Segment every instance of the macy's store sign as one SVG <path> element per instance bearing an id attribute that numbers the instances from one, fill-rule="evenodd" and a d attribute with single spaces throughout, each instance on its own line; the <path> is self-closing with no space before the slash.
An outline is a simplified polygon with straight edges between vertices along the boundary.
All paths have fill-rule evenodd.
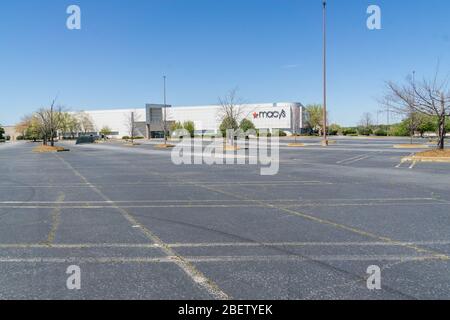
<path id="1" fill-rule="evenodd" d="M 267 111 L 253 112 L 253 119 L 283 119 L 287 117 L 287 114 L 285 110 L 280 110 L 282 111 Z"/>

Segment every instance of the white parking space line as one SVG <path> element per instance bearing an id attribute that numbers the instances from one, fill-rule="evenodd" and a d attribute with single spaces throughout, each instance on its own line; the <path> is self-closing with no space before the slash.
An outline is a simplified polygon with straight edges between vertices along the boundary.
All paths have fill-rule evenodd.
<path id="1" fill-rule="evenodd" d="M 119 207 L 126 209 L 141 209 L 162 208 L 160 209 L 169 208 L 262 208 L 267 207 L 271 203 L 254 203 L 252 204 L 178 204 L 144 205 L 122 205 Z M 280 208 L 316 207 L 366 207 L 389 206 L 410 206 L 413 204 L 407 203 L 336 203 L 332 204 L 320 203 L 302 203 L 300 202 L 296 204 L 279 204 Z M 25 209 L 29 210 L 38 209 L 57 209 L 61 210 L 74 209 L 92 210 L 99 209 L 107 209 L 109 208 L 116 209 L 116 205 L 71 205 L 65 206 L 57 205 L 35 206 L 26 206 L 0 205 L 0 209 Z M 432 202 L 414 203 L 413 206 L 447 206 L 448 203 L 435 201 L 437 202 Z"/>
<path id="2" fill-rule="evenodd" d="M 114 203 L 118 204 L 129 203 L 212 203 L 216 202 L 225 203 L 233 203 L 266 202 L 295 202 L 318 203 L 323 203 L 324 201 L 331 202 L 358 202 L 375 201 L 384 202 L 388 201 L 392 202 L 399 201 L 414 201 L 437 200 L 437 199 L 430 197 L 407 197 L 403 198 L 330 198 L 322 199 L 324 198 L 314 199 L 267 199 L 263 200 L 255 199 L 223 199 L 219 200 L 197 199 L 182 200 L 178 199 L 166 200 L 163 199 L 159 200 L 119 200 L 115 201 L 109 200 L 86 200 L 72 201 L 74 200 L 66 201 L 0 201 L 0 204 L 78 204 L 109 204 Z"/>
<path id="3" fill-rule="evenodd" d="M 273 255 L 271 256 L 223 256 L 185 257 L 191 262 L 203 263 L 212 262 L 261 262 L 284 261 L 340 261 L 344 262 L 349 261 L 427 261 L 432 260 L 436 261 L 445 260 L 433 255 L 416 256 L 412 255 L 323 255 L 313 256 L 283 255 Z"/>
<path id="4" fill-rule="evenodd" d="M 434 241 L 422 241 L 400 242 L 389 243 L 385 242 L 314 242 L 276 242 L 272 243 L 268 242 L 262 243 L 252 242 L 208 243 L 178 243 L 170 244 L 171 247 L 178 248 L 213 247 L 258 247 L 262 246 L 267 247 L 328 247 L 349 247 L 353 246 L 358 247 L 391 247 L 413 245 L 450 245 L 450 240 L 438 240 Z"/>
<path id="5" fill-rule="evenodd" d="M 285 255 L 270 255 L 268 256 L 209 256 L 185 257 L 186 261 L 191 263 L 240 262 L 263 262 L 286 261 L 298 261 L 302 262 L 323 261 L 339 261 L 343 262 L 354 261 L 416 261 L 420 262 L 433 260 L 438 261 L 447 260 L 431 255 L 416 256 L 414 255 L 321 255 L 313 256 Z M 72 257 L 62 258 L 40 257 L 25 258 L 7 257 L 0 257 L 0 263 L 60 263 L 64 264 L 77 263 L 95 263 L 99 264 L 120 263 L 176 263 L 178 258 L 175 256 L 168 256 L 160 258 L 138 257 L 131 258 L 111 257 Z"/>
<path id="6" fill-rule="evenodd" d="M 234 186 L 238 185 L 247 186 L 280 186 L 287 185 L 285 186 L 296 185 L 315 185 L 332 184 L 331 182 L 313 181 L 278 181 L 274 180 L 276 181 L 246 182 L 242 181 L 218 183 L 209 181 L 210 182 L 204 182 L 200 181 L 195 183 L 199 183 L 210 186 Z M 20 185 L 4 184 L 0 184 L 0 188 L 4 188 L 8 189 L 15 188 L 84 188 L 90 185 L 84 184 L 74 183 L 69 185 Z M 192 183 L 159 182 L 152 182 L 144 183 L 146 182 L 138 182 L 134 183 L 119 183 L 115 184 L 115 187 L 147 186 L 151 186 L 155 187 L 160 186 L 185 186 L 192 185 Z M 95 185 L 100 188 L 103 186 L 103 185 L 100 183 Z"/>
<path id="7" fill-rule="evenodd" d="M 360 161 L 364 160 L 370 157 L 371 156 L 364 156 L 359 158 L 343 163 L 346 164 L 350 164 Z"/>
<path id="8" fill-rule="evenodd" d="M 47 249 L 51 250 L 56 249 L 80 249 L 103 248 L 126 248 L 130 249 L 134 248 L 149 249 L 160 248 L 160 245 L 156 244 L 144 243 L 92 243 L 70 244 L 64 244 L 54 243 L 48 244 L 38 243 L 32 244 L 22 243 L 20 244 L 0 244 L 0 249 Z"/>
<path id="9" fill-rule="evenodd" d="M 338 164 L 343 164 L 345 165 L 350 164 L 367 159 L 371 157 L 375 154 L 379 154 L 380 152 L 375 151 L 373 152 L 364 154 L 341 160 L 335 163 Z"/>
<path id="10" fill-rule="evenodd" d="M 342 164 L 348 161 L 350 161 L 354 159 L 356 159 L 362 156 L 365 156 L 366 154 L 362 155 L 358 155 L 353 157 L 347 158 L 343 160 L 341 160 L 335 163 L 338 164 Z"/>
<path id="11" fill-rule="evenodd" d="M 237 248 L 244 247 L 327 247 L 399 247 L 417 245 L 450 245 L 450 240 L 435 240 L 431 241 L 382 242 L 377 241 L 371 242 L 370 241 L 352 242 L 222 242 L 200 243 L 167 243 L 167 246 L 173 248 L 208 248 L 233 247 Z M 159 244 L 141 243 L 88 243 L 72 244 L 54 243 L 50 244 L 36 243 L 26 243 L 12 244 L 6 243 L 0 245 L 0 249 L 46 249 L 50 250 L 61 249 L 81 249 L 104 248 L 149 249 L 157 249 L 161 247 Z"/>
<path id="12" fill-rule="evenodd" d="M 404 161 L 401 161 L 400 163 L 395 166 L 395 168 L 399 168 L 403 165 Z"/>
<path id="13" fill-rule="evenodd" d="M 401 166 L 407 161 L 404 161 L 403 159 L 394 167 L 397 168 L 401 168 Z M 410 157 L 414 155 L 414 153 L 411 153 L 407 156 Z"/>

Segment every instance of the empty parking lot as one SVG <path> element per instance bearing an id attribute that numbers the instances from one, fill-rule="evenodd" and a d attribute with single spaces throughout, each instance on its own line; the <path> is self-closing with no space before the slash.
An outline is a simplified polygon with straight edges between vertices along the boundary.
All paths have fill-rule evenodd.
<path id="1" fill-rule="evenodd" d="M 70 146 L 71 152 L 44 154 L 32 153 L 33 143 L 0 146 L 0 299 L 259 299 L 450 299 L 450 164 L 401 163 L 401 158 L 415 151 L 391 148 L 399 141 L 343 139 L 326 149 L 312 144 L 303 148 L 289 148 L 283 141 L 280 146 L 280 172 L 274 176 L 261 176 L 257 165 L 174 165 L 170 160 L 170 151 L 155 150 L 153 145 L 147 143 L 131 148 L 116 144 Z M 382 274 L 382 290 L 368 290 L 366 269 L 372 265 L 380 266 Z M 68 290 L 66 269 L 72 265 L 79 266 L 81 271 L 81 290 Z"/>

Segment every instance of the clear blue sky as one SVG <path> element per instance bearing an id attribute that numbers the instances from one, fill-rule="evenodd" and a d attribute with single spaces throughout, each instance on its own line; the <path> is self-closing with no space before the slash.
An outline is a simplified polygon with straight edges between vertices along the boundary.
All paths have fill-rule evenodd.
<path id="1" fill-rule="evenodd" d="M 162 74 L 168 76 L 168 102 L 174 105 L 214 104 L 232 88 L 238 87 L 240 96 L 247 102 L 299 101 L 305 104 L 321 102 L 321 0 L 42 0 L 16 0 L 0 2 L 0 123 L 13 124 L 23 115 L 48 104 L 59 91 L 59 103 L 73 110 L 108 108 L 142 107 L 149 102 L 162 102 Z M 439 58 L 443 73 L 450 71 L 450 0 L 329 0 L 329 105 L 332 121 L 350 125 L 357 123 L 363 112 L 375 112 L 378 108 L 376 100 L 382 93 L 384 81 L 402 79 L 414 69 L 419 76 L 433 73 Z M 382 31 L 369 31 L 366 27 L 366 10 L 369 4 L 378 4 L 382 10 Z M 82 31 L 70 31 L 66 29 L 66 8 L 71 4 L 80 5 L 82 12 Z"/>

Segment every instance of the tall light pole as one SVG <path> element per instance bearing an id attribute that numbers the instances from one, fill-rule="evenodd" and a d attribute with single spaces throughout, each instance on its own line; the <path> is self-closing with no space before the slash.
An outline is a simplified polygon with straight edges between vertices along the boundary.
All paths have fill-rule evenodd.
<path id="1" fill-rule="evenodd" d="M 327 65 L 326 60 L 327 55 L 326 48 L 327 50 L 326 43 L 326 10 L 327 2 L 324 0 L 323 3 L 323 143 L 322 141 L 323 146 L 328 146 L 327 131 L 327 68 L 326 70 Z"/>
<path id="2" fill-rule="evenodd" d="M 167 122 L 166 113 L 167 109 L 166 92 L 166 77 L 164 74 L 163 78 L 164 84 L 164 100 L 163 121 L 164 139 L 164 143 L 166 146 L 167 142 Z"/>

